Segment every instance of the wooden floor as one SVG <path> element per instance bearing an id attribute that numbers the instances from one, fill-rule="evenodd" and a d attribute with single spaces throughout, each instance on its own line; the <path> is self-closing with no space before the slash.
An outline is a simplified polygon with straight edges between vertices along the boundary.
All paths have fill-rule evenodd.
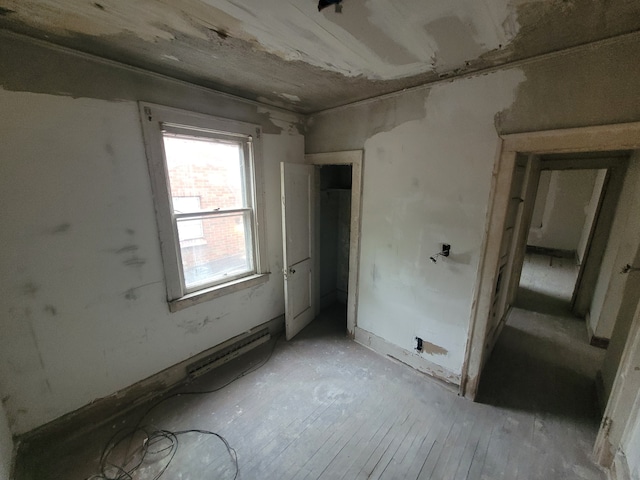
<path id="1" fill-rule="evenodd" d="M 279 338 L 268 364 L 215 393 L 206 395 L 185 395 L 173 398 L 151 412 L 143 423 L 167 430 L 205 429 L 222 434 L 237 452 L 240 479 L 467 479 L 482 480 L 505 479 L 605 479 L 588 458 L 599 425 L 593 397 L 581 380 L 567 382 L 567 376 L 537 375 L 531 382 L 521 379 L 507 388 L 505 383 L 528 371 L 535 359 L 525 357 L 500 341 L 482 384 L 482 403 L 472 403 L 412 369 L 377 354 L 344 337 L 345 313 L 335 310 L 319 318 L 290 343 Z M 96 473 L 103 446 L 116 431 L 138 423 L 142 409 L 75 438 L 54 439 L 20 454 L 17 480 L 83 480 Z M 163 479 L 233 479 L 235 468 L 221 440 L 202 434 L 181 435 L 179 448 Z M 268 356 L 271 345 L 264 345 L 248 356 L 189 385 L 186 390 L 202 390 L 215 388 Z M 166 462 L 161 454 L 132 478 L 152 480 Z M 556 379 L 567 383 L 547 412 L 543 400 L 557 390 Z M 520 399 L 513 388 L 522 388 Z M 531 392 L 539 392 L 531 402 Z"/>

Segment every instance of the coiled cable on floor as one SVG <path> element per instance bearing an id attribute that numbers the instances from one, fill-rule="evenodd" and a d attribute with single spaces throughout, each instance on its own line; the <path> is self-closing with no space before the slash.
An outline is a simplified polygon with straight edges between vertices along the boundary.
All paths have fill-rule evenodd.
<path id="1" fill-rule="evenodd" d="M 160 429 L 148 431 L 145 427 L 141 427 L 142 422 L 152 410 L 171 399 L 182 396 L 211 394 L 219 391 L 243 377 L 258 370 L 268 363 L 274 352 L 280 336 L 278 335 L 267 357 L 257 365 L 246 370 L 222 385 L 211 390 L 178 392 L 167 396 L 156 402 L 147 409 L 138 421 L 135 427 L 130 429 L 121 429 L 112 436 L 104 448 L 100 458 L 99 473 L 89 476 L 84 480 L 135 480 L 135 475 L 149 458 L 154 457 L 156 462 L 162 460 L 158 456 L 162 455 L 165 460 L 164 464 L 152 480 L 158 480 L 166 471 L 177 452 L 180 436 L 197 433 L 217 437 L 225 446 L 229 455 L 235 471 L 233 479 L 237 479 L 239 472 L 237 452 L 223 436 L 215 432 L 201 429 L 191 429 L 179 431 L 172 431 Z M 130 441 L 125 456 L 119 463 L 113 460 L 119 447 L 123 446 L 126 441 Z M 129 452 L 136 439 L 140 434 L 143 438 L 138 447 Z"/>

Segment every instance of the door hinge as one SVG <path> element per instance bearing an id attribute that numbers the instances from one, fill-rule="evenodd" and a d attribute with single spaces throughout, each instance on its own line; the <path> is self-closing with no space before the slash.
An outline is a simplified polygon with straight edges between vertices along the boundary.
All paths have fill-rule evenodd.
<path id="1" fill-rule="evenodd" d="M 152 121 L 152 116 L 151 109 L 148 107 L 144 107 L 144 112 L 148 119 L 148 121 Z"/>

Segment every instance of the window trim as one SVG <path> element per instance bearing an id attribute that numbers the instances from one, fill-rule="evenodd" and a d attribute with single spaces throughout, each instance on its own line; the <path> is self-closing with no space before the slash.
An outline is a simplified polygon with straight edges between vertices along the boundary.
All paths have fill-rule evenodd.
<path id="1" fill-rule="evenodd" d="M 146 154 L 150 178 L 164 270 L 169 308 L 172 312 L 230 293 L 266 282 L 268 278 L 269 270 L 267 260 L 266 234 L 264 224 L 264 193 L 262 169 L 262 134 L 260 125 L 246 123 L 139 101 L 139 106 Z M 218 138 L 226 137 L 230 139 L 248 138 L 253 148 L 243 149 L 249 151 L 249 163 L 247 183 L 253 209 L 253 238 L 255 271 L 221 284 L 204 287 L 195 291 L 188 291 L 185 287 L 177 225 L 174 219 L 171 196 L 171 192 L 163 143 L 162 132 L 169 128 L 172 133 L 179 131 L 196 136 Z"/>

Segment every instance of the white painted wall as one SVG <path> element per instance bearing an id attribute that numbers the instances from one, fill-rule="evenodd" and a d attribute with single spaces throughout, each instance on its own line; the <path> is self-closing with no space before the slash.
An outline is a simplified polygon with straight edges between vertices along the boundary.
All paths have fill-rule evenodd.
<path id="1" fill-rule="evenodd" d="M 13 459 L 13 450 L 14 448 L 12 436 L 7 418 L 2 404 L 0 404 L 0 480 L 10 480 L 11 471 Z"/>
<path id="2" fill-rule="evenodd" d="M 263 135 L 268 258 L 272 273 L 267 283 L 171 314 L 168 309 L 149 178 L 136 102 L 130 101 L 110 101 L 0 90 L 0 159 L 0 201 L 4 228 L 0 229 L 0 242 L 5 253 L 0 258 L 0 308 L 3 332 L 0 338 L 0 380 L 13 433 L 20 434 L 132 384 L 284 313 L 280 216 L 279 161 L 303 162 L 303 138 L 287 119 L 271 119 L 286 128 L 282 133 Z M 186 103 L 196 96 L 207 112 L 234 115 L 234 103 L 201 89 L 172 86 L 168 81 L 166 102 Z M 258 124 L 270 116 L 266 110 L 253 118 Z"/>
<path id="3" fill-rule="evenodd" d="M 494 114 L 512 104 L 517 86 L 525 79 L 520 70 L 510 70 L 455 82 L 314 116 L 311 126 L 310 151 L 329 151 L 364 147 L 364 167 L 358 321 L 359 327 L 409 352 L 413 352 L 417 335 L 432 344 L 420 355 L 455 375 L 461 372 L 490 188 L 491 173 L 495 159 L 498 138 L 494 125 Z M 434 264 L 428 258 L 441 249 L 441 243 L 451 243 L 451 256 Z"/>
<path id="4" fill-rule="evenodd" d="M 567 251 L 577 251 L 585 223 L 588 208 L 593 192 L 596 176 L 596 170 L 566 170 L 566 171 L 551 171 L 547 196 L 544 200 L 544 209 L 542 216 L 542 224 L 539 228 L 534 224 L 530 230 L 527 245 Z M 543 200 L 537 197 L 536 202 Z"/>
<path id="5" fill-rule="evenodd" d="M 606 169 L 597 170 L 591 197 L 587 205 L 585 213 L 586 213 L 583 228 L 577 248 L 577 257 L 580 264 L 583 262 L 587 247 L 592 227 L 598 208 L 601 193 L 606 179 L 607 173 Z"/>
<path id="6" fill-rule="evenodd" d="M 595 289 L 590 309 L 590 324 L 595 336 L 610 339 L 618 317 L 627 282 L 635 280 L 634 276 L 619 274 L 622 267 L 628 263 L 633 264 L 635 253 L 640 246 L 640 200 L 640 152 L 635 152 L 631 157 L 630 163 L 619 200 Z"/>

